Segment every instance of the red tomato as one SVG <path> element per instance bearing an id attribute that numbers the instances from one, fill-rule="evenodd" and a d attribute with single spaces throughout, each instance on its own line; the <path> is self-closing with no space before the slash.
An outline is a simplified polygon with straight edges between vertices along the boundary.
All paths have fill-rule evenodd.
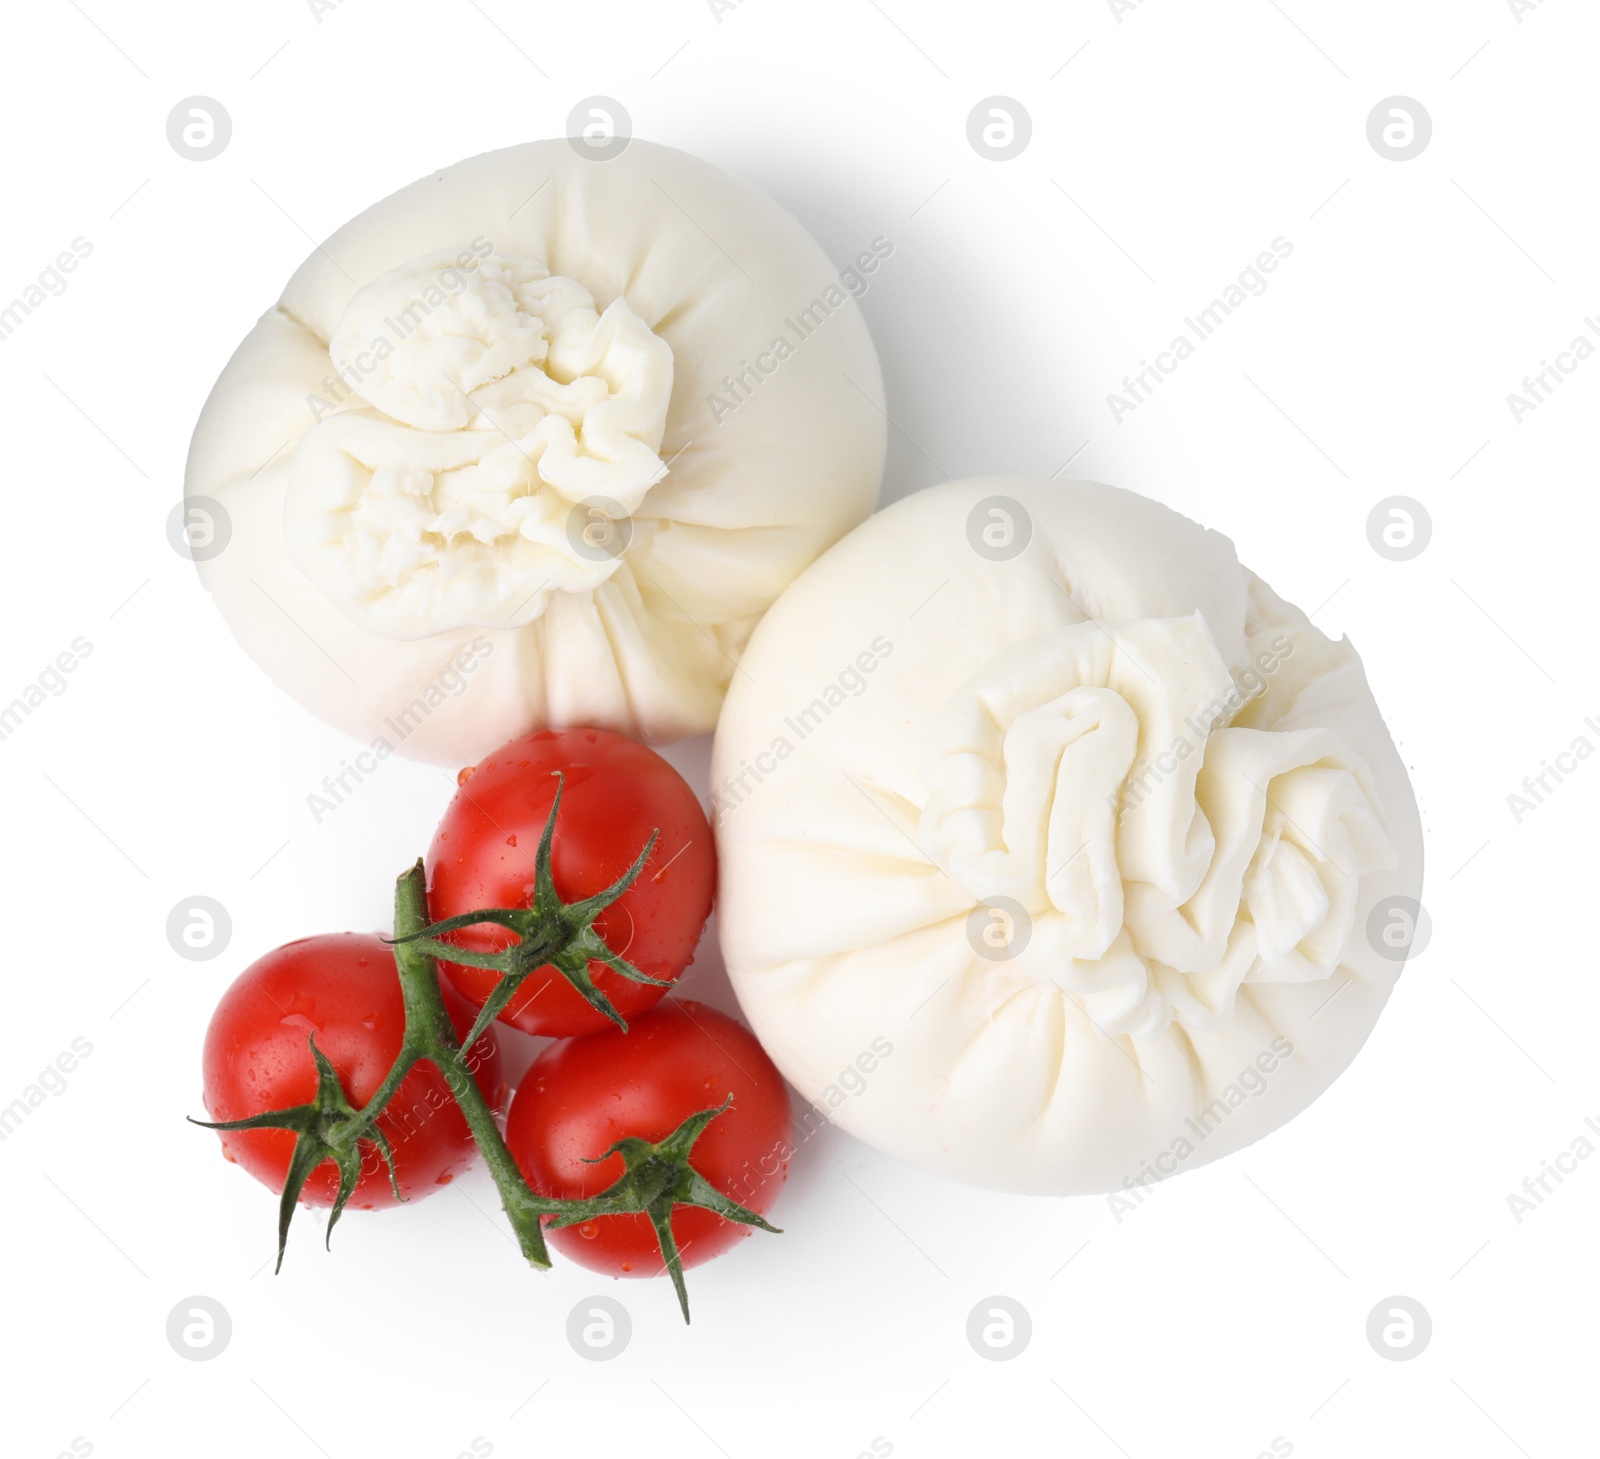
<path id="1" fill-rule="evenodd" d="M 399 1054 L 405 1029 L 404 1003 L 392 951 L 378 936 L 346 933 L 305 938 L 276 949 L 247 968 L 223 995 L 208 1028 L 203 1051 L 204 1101 L 212 1121 L 230 1121 L 313 1101 L 318 1076 L 308 1041 L 311 1035 L 337 1072 L 346 1097 L 359 1109 L 375 1094 Z M 410 1201 L 426 1195 L 467 1169 L 477 1153 L 471 1134 L 439 1071 L 429 1062 L 412 1068 L 377 1122 L 391 1144 L 398 1187 Z M 224 1154 L 273 1190 L 281 1192 L 296 1138 L 290 1131 L 263 1129 L 220 1133 Z M 351 1207 L 370 1210 L 395 1204 L 386 1166 L 373 1145 L 366 1144 Z M 475 1079 L 493 1106 L 503 1093 L 498 1049 L 492 1033 L 486 1033 L 468 1054 Z M 309 1205 L 332 1206 L 338 1185 L 338 1168 L 328 1159 L 311 1174 L 300 1199 Z M 446 987 L 444 997 L 459 1037 L 470 1031 L 473 1009 Z"/>
<path id="2" fill-rule="evenodd" d="M 586 1165 L 624 1136 L 660 1141 L 691 1115 L 733 1098 L 732 1106 L 710 1122 L 693 1147 L 689 1164 L 726 1196 L 759 1214 L 767 1214 L 785 1178 L 791 1152 L 789 1099 L 781 1076 L 753 1035 L 735 1020 L 702 1004 L 671 999 L 637 1020 L 626 1034 L 617 1029 L 556 1043 L 545 1050 L 527 1071 L 514 1097 L 506 1131 L 507 1145 L 531 1185 L 542 1194 L 567 1200 L 596 1195 L 615 1182 L 625 1169 L 621 1155 Z M 647 1216 L 604 1216 L 576 1227 L 548 1229 L 549 1244 L 583 1266 L 617 1276 L 646 1277 L 664 1274 L 660 1249 Z M 697 1207 L 677 1206 L 671 1224 L 684 1268 L 695 1266 L 729 1249 L 755 1229 Z"/>
<path id="3" fill-rule="evenodd" d="M 552 872 L 555 890 L 567 904 L 597 894 L 623 876 L 655 832 L 660 832 L 650 859 L 632 886 L 594 921 L 595 930 L 613 951 L 651 978 L 674 979 L 689 965 L 712 903 L 716 857 L 710 825 L 693 791 L 675 769 L 649 747 L 600 728 L 537 732 L 511 742 L 463 775 L 430 847 L 426 864 L 431 913 L 438 920 L 490 908 L 522 909 L 531 906 L 536 853 L 562 773 L 564 785 L 553 841 Z M 559 1037 L 596 1032 L 616 1026 L 582 997 L 559 971 L 547 965 L 531 973 L 498 1017 L 526 1033 Z M 592 959 L 587 972 L 625 1020 L 657 1003 L 666 990 L 630 980 Z M 461 993 L 481 1008 L 502 975 L 495 970 L 441 962 L 441 970 Z M 495 952 L 516 940 L 508 929 L 478 925 L 447 934 L 444 941 L 482 952 Z"/>

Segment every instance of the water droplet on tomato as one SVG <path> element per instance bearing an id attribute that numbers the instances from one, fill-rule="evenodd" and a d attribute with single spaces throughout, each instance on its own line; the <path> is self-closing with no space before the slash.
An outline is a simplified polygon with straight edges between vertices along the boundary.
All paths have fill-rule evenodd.
<path id="1" fill-rule="evenodd" d="M 450 1184 L 454 1178 L 451 1173 L 447 1172 L 437 1178 L 435 1184 L 439 1186 L 444 1186 Z"/>
<path id="2" fill-rule="evenodd" d="M 631 1272 L 633 1269 L 633 1264 L 628 1261 L 623 1261 L 620 1265 L 620 1269 L 625 1273 Z"/>
<path id="3" fill-rule="evenodd" d="M 476 766 L 470 766 L 462 769 L 458 772 L 457 781 L 458 787 L 464 786 L 472 776 L 475 770 Z"/>
<path id="4" fill-rule="evenodd" d="M 229 1163 L 237 1163 L 236 1157 L 232 1153 L 225 1145 L 222 1149 L 223 1158 Z"/>
<path id="5" fill-rule="evenodd" d="M 505 844 L 511 847 L 516 847 L 518 843 L 516 834 L 514 833 L 507 836 Z"/>
<path id="6" fill-rule="evenodd" d="M 577 1229 L 580 1235 L 586 1239 L 594 1239 L 598 1234 L 598 1228 L 597 1223 L 591 1221 L 579 1225 Z"/>

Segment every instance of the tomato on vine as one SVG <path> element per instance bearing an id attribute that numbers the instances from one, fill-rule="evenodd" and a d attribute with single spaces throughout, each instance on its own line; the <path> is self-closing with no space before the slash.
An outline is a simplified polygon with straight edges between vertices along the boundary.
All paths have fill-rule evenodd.
<path id="1" fill-rule="evenodd" d="M 372 1135 L 341 1153 L 300 1138 L 315 1123 L 308 1112 L 286 1122 L 264 1123 L 270 1112 L 319 1110 L 325 1122 L 355 1115 L 385 1083 L 406 1039 L 406 1011 L 393 950 L 378 936 L 348 933 L 309 937 L 280 947 L 249 966 L 224 993 L 207 1030 L 202 1058 L 204 1104 L 214 1123 L 239 1127 L 220 1131 L 224 1155 L 292 1203 L 341 1208 L 350 1199 L 361 1209 L 377 1209 L 428 1195 L 467 1169 L 477 1154 L 473 1135 L 438 1068 L 420 1063 L 408 1070 L 377 1118 Z M 482 1038 L 468 1050 L 465 1064 L 491 1103 L 501 1092 L 500 1057 L 493 1037 Z M 473 1011 L 464 999 L 451 993 L 445 1003 L 458 1036 L 469 1029 Z"/>
<path id="2" fill-rule="evenodd" d="M 791 1146 L 789 1104 L 783 1078 L 753 1035 L 733 1019 L 705 1005 L 671 998 L 635 1021 L 626 1035 L 617 1029 L 553 1044 L 529 1067 L 514 1096 L 506 1129 L 506 1145 L 535 1192 L 574 1205 L 549 1223 L 549 1240 L 561 1253 L 591 1269 L 629 1278 L 671 1274 L 684 1306 L 682 1271 L 725 1252 L 756 1228 L 775 1230 L 764 1219 L 785 1179 Z"/>
<path id="3" fill-rule="evenodd" d="M 775 1232 L 764 1216 L 788 1171 L 788 1104 L 784 1082 L 753 1036 L 734 1020 L 696 1003 L 657 1003 L 689 964 L 712 904 L 716 863 L 708 819 L 687 783 L 654 751 L 604 730 L 531 733 L 464 773 L 428 856 L 396 879 L 393 941 L 347 934 L 293 942 L 257 961 L 226 992 L 208 1031 L 204 1057 L 206 1106 L 228 1156 L 279 1192 L 279 1266 L 296 1202 L 330 1205 L 329 1234 L 350 1200 L 367 1210 L 429 1193 L 483 1153 L 523 1256 L 536 1269 L 550 1265 L 545 1236 L 584 1265 L 622 1275 L 670 1274 L 685 1321 L 690 1318 L 683 1270 L 727 1249 L 753 1227 Z M 499 1093 L 499 1058 L 487 1031 L 497 1018 L 525 1031 L 561 1037 L 531 1066 L 503 1134 L 490 1103 Z"/>
<path id="4" fill-rule="evenodd" d="M 432 924 L 419 937 L 422 949 L 441 959 L 441 970 L 457 990 L 484 1009 L 479 1026 L 495 1017 L 529 1034 L 567 1037 L 621 1026 L 656 1003 L 689 964 L 711 908 L 716 875 L 712 830 L 696 795 L 674 768 L 654 751 L 624 736 L 601 729 L 544 730 L 514 740 L 463 774 L 426 858 Z"/>

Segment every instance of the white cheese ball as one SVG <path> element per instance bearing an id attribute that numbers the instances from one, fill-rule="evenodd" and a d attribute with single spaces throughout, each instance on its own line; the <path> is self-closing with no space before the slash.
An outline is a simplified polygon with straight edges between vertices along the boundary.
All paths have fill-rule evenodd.
<path id="1" fill-rule="evenodd" d="M 227 365 L 204 409 L 190 451 L 185 492 L 192 513 L 220 501 L 228 525 L 219 550 L 195 550 L 201 576 L 243 647 L 298 701 L 349 733 L 417 758 L 464 765 L 534 727 L 598 724 L 658 743 L 709 731 L 755 622 L 796 574 L 873 508 L 882 472 L 886 432 L 879 364 L 850 286 L 796 221 L 767 197 L 687 154 L 634 140 L 619 157 L 595 162 L 561 138 L 479 156 L 424 178 L 363 212 L 315 250 Z"/>
<path id="2" fill-rule="evenodd" d="M 1333 642 L 1238 563 L 1230 541 L 1141 496 L 1097 484 L 997 478 L 948 484 L 908 497 L 868 520 L 799 576 L 758 627 L 724 706 L 713 760 L 723 953 L 745 1015 L 785 1075 L 830 1118 L 879 1149 L 949 1177 L 1003 1190 L 1063 1194 L 1127 1191 L 1238 1150 L 1303 1110 L 1346 1067 L 1371 1029 L 1398 975 L 1421 878 L 1421 827 L 1406 773 L 1349 642 Z"/>

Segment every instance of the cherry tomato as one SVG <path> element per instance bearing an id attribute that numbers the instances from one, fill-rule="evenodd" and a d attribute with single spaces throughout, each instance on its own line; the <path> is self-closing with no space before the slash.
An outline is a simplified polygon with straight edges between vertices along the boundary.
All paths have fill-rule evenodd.
<path id="1" fill-rule="evenodd" d="M 525 909 L 532 905 L 536 852 L 556 794 L 558 771 L 565 781 L 553 841 L 552 874 L 556 891 L 567 904 L 599 893 L 625 874 L 655 832 L 660 833 L 649 860 L 633 885 L 595 920 L 594 927 L 610 949 L 650 977 L 673 980 L 688 966 L 711 908 L 715 881 L 715 855 L 711 828 L 697 797 L 677 771 L 649 747 L 601 728 L 538 732 L 510 742 L 463 775 L 431 845 L 426 864 L 432 915 L 438 920 L 490 908 Z M 615 1027 L 548 964 L 530 974 L 498 1017 L 529 1034 L 565 1037 Z M 592 959 L 587 971 L 624 1020 L 656 1004 L 666 990 L 630 980 Z M 442 962 L 441 970 L 460 992 L 481 1008 L 502 975 L 499 971 Z M 505 928 L 477 925 L 447 934 L 445 942 L 482 952 L 496 952 L 516 940 Z"/>
<path id="2" fill-rule="evenodd" d="M 790 1115 L 784 1080 L 753 1035 L 730 1017 L 699 1003 L 670 999 L 636 1020 L 627 1034 L 615 1029 L 550 1045 L 528 1069 L 513 1100 L 506 1133 L 508 1147 L 531 1185 L 544 1195 L 570 1200 L 600 1193 L 625 1171 L 621 1155 L 587 1165 L 624 1136 L 660 1141 L 691 1115 L 733 1098 L 731 1107 L 711 1121 L 694 1146 L 688 1163 L 723 1194 L 760 1215 L 768 1212 L 788 1172 Z M 582 1225 L 548 1231 L 549 1244 L 583 1266 L 617 1276 L 660 1276 L 665 1269 L 655 1234 L 646 1215 L 602 1216 Z M 755 1229 L 697 1207 L 677 1206 L 671 1220 L 683 1267 L 693 1267 L 729 1249 Z"/>
<path id="3" fill-rule="evenodd" d="M 208 1028 L 203 1051 L 204 1101 L 212 1121 L 230 1121 L 311 1102 L 317 1091 L 317 1073 L 309 1042 L 311 1034 L 338 1074 L 347 1099 L 361 1109 L 382 1084 L 401 1048 L 405 1027 L 404 1004 L 393 953 L 378 936 L 347 933 L 309 937 L 276 949 L 247 968 L 223 995 Z M 377 1123 L 390 1142 L 398 1186 L 409 1201 L 429 1194 L 468 1168 L 477 1152 L 471 1134 L 440 1073 L 431 1063 L 420 1063 L 409 1072 Z M 296 1139 L 291 1132 L 275 1129 L 221 1132 L 224 1154 L 274 1191 L 281 1192 Z M 371 1210 L 395 1204 L 388 1171 L 373 1145 L 363 1145 L 362 1172 L 349 1204 Z M 491 1031 L 469 1050 L 468 1063 L 491 1106 L 503 1102 L 499 1052 Z M 331 1207 L 338 1187 L 337 1166 L 326 1160 L 311 1175 L 300 1198 L 307 1204 Z M 444 998 L 459 1037 L 470 1031 L 473 1009 L 446 987 Z"/>

